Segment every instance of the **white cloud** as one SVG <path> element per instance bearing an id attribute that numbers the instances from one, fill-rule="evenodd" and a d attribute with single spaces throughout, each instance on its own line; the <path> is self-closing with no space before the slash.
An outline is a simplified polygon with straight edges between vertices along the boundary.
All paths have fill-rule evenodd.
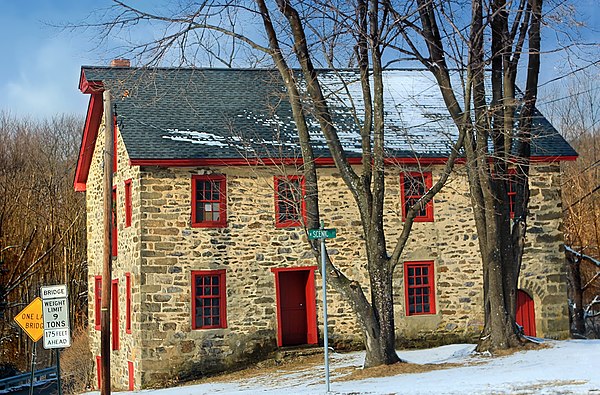
<path id="1" fill-rule="evenodd" d="M 12 67 L 18 67 L 18 73 L 2 84 L 5 96 L 0 99 L 0 108 L 18 116 L 29 116 L 37 118 L 50 117 L 57 114 L 70 113 L 85 114 L 88 97 L 77 90 L 77 86 L 81 62 L 81 58 L 77 56 L 77 51 L 69 41 L 56 36 L 42 42 L 38 48 L 31 48 L 27 51 L 19 51 L 18 58 L 12 58 L 15 63 Z"/>

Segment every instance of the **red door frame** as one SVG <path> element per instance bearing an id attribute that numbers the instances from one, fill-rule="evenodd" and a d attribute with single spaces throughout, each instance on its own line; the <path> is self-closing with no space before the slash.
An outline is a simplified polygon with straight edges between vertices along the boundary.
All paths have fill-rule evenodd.
<path id="1" fill-rule="evenodd" d="M 111 300 L 112 304 L 111 310 L 112 314 L 111 321 L 112 331 L 112 350 L 118 350 L 120 347 L 119 319 L 119 279 L 112 279 L 112 296 Z"/>
<path id="2" fill-rule="evenodd" d="M 280 294 L 279 275 L 281 272 L 294 271 L 308 271 L 308 278 L 305 290 L 307 322 L 307 344 L 318 344 L 317 330 L 316 309 L 316 298 L 314 273 L 318 266 L 306 266 L 304 267 L 278 268 L 273 268 L 270 270 L 274 273 L 275 277 L 277 321 L 277 346 L 282 348 L 283 342 L 281 316 L 281 307 Z"/>
<path id="3" fill-rule="evenodd" d="M 528 336 L 536 336 L 535 307 L 533 298 L 525 291 L 521 289 L 517 289 L 517 303 L 516 320 L 523 328 L 524 334 Z"/>

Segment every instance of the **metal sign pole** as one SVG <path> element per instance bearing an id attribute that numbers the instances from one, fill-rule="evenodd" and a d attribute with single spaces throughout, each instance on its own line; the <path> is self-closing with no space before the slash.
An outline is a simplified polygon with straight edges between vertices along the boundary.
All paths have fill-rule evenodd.
<path id="1" fill-rule="evenodd" d="M 329 364 L 328 351 L 328 327 L 327 304 L 326 281 L 326 254 L 325 237 L 321 237 L 321 260 L 322 266 L 321 270 L 322 280 L 323 305 L 324 345 L 324 355 L 325 373 L 326 389 L 326 393 L 330 392 Z M 321 229 L 324 229 L 324 221 L 321 221 Z"/>
<path id="2" fill-rule="evenodd" d="M 30 382 L 30 386 L 29 395 L 33 395 L 34 391 L 34 376 L 36 360 L 36 348 L 37 342 L 33 342 L 32 354 L 31 371 Z"/>
<path id="3" fill-rule="evenodd" d="M 56 364 L 57 373 L 56 371 L 57 377 L 58 395 L 62 395 L 61 375 L 60 360 L 60 350 L 58 347 L 56 350 L 56 356 L 57 366 Z"/>

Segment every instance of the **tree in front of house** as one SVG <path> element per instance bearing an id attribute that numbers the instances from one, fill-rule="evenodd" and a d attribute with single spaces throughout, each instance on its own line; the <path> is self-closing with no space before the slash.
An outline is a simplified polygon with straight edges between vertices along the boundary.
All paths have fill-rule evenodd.
<path id="1" fill-rule="evenodd" d="M 457 128 L 465 134 L 464 147 L 471 200 L 483 266 L 485 323 L 478 347 L 478 351 L 490 351 L 518 346 L 520 342 L 519 329 L 515 321 L 517 286 L 525 242 L 529 197 L 528 182 L 532 133 L 537 115 L 535 107 L 539 77 L 542 10 L 542 0 L 530 0 L 518 2 L 474 0 L 470 2 L 470 15 L 457 9 L 452 1 L 417 0 L 413 15 L 407 16 L 405 10 L 394 7 L 393 13 L 400 26 L 399 30 L 406 40 L 408 51 L 426 67 L 434 77 Z M 525 72 L 524 92 L 517 89 L 516 82 L 520 72 Z M 452 77 L 454 67 L 464 71 L 458 79 Z"/>
<path id="2" fill-rule="evenodd" d="M 318 143 L 309 131 L 311 123 L 317 123 L 322 137 L 357 209 L 364 237 L 365 265 L 369 279 L 368 290 L 346 275 L 327 258 L 328 283 L 344 296 L 355 313 L 362 332 L 367 353 L 365 367 L 397 362 L 393 301 L 393 274 L 398 267 L 414 221 L 448 179 L 462 142 L 449 143 L 449 157 L 439 179 L 427 185 L 421 176 L 405 182 L 407 188 L 415 190 L 403 213 L 403 228 L 396 239 L 389 240 L 384 231 L 384 207 L 386 168 L 390 166 L 386 161 L 385 120 L 383 72 L 386 52 L 398 54 L 396 25 L 388 3 L 376 1 L 341 2 L 334 4 L 327 2 L 292 2 L 283 0 L 272 3 L 259 0 L 227 3 L 205 1 L 200 4 L 186 3 L 174 13 L 161 15 L 143 11 L 121 2 L 116 2 L 114 19 L 103 24 L 108 32 L 144 21 L 156 24 L 166 23 L 168 32 L 158 40 L 141 44 L 130 49 L 147 65 L 158 64 L 171 55 L 177 56 L 178 64 L 196 64 L 200 52 L 209 59 L 232 67 L 248 51 L 257 64 L 275 67 L 284 83 L 299 138 L 302 161 L 301 173 L 304 179 L 306 214 L 306 228 L 318 228 L 320 222 L 316 164 L 313 148 Z M 335 121 L 335 114 L 320 79 L 317 67 L 327 67 L 338 81 L 340 88 L 337 94 L 354 108 L 354 129 L 359 130 L 361 145 L 361 161 L 359 166 L 352 166 L 338 136 L 341 131 Z M 343 69 L 349 65 L 358 69 L 358 95 L 349 92 L 349 81 L 343 79 Z M 310 247 L 317 258 L 320 254 L 318 242 L 312 241 Z M 358 96 L 362 104 L 354 103 Z"/>

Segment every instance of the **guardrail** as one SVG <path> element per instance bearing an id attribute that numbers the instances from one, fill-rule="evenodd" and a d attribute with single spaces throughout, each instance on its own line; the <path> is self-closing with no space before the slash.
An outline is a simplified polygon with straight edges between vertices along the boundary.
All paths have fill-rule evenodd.
<path id="1" fill-rule="evenodd" d="M 29 384 L 31 377 L 31 373 L 24 373 L 24 374 L 2 379 L 0 379 L 0 391 L 1 391 L 16 387 L 23 385 Z M 55 366 L 44 369 L 38 370 L 34 372 L 34 386 L 37 381 L 56 379 L 57 375 L 56 366 Z"/>

